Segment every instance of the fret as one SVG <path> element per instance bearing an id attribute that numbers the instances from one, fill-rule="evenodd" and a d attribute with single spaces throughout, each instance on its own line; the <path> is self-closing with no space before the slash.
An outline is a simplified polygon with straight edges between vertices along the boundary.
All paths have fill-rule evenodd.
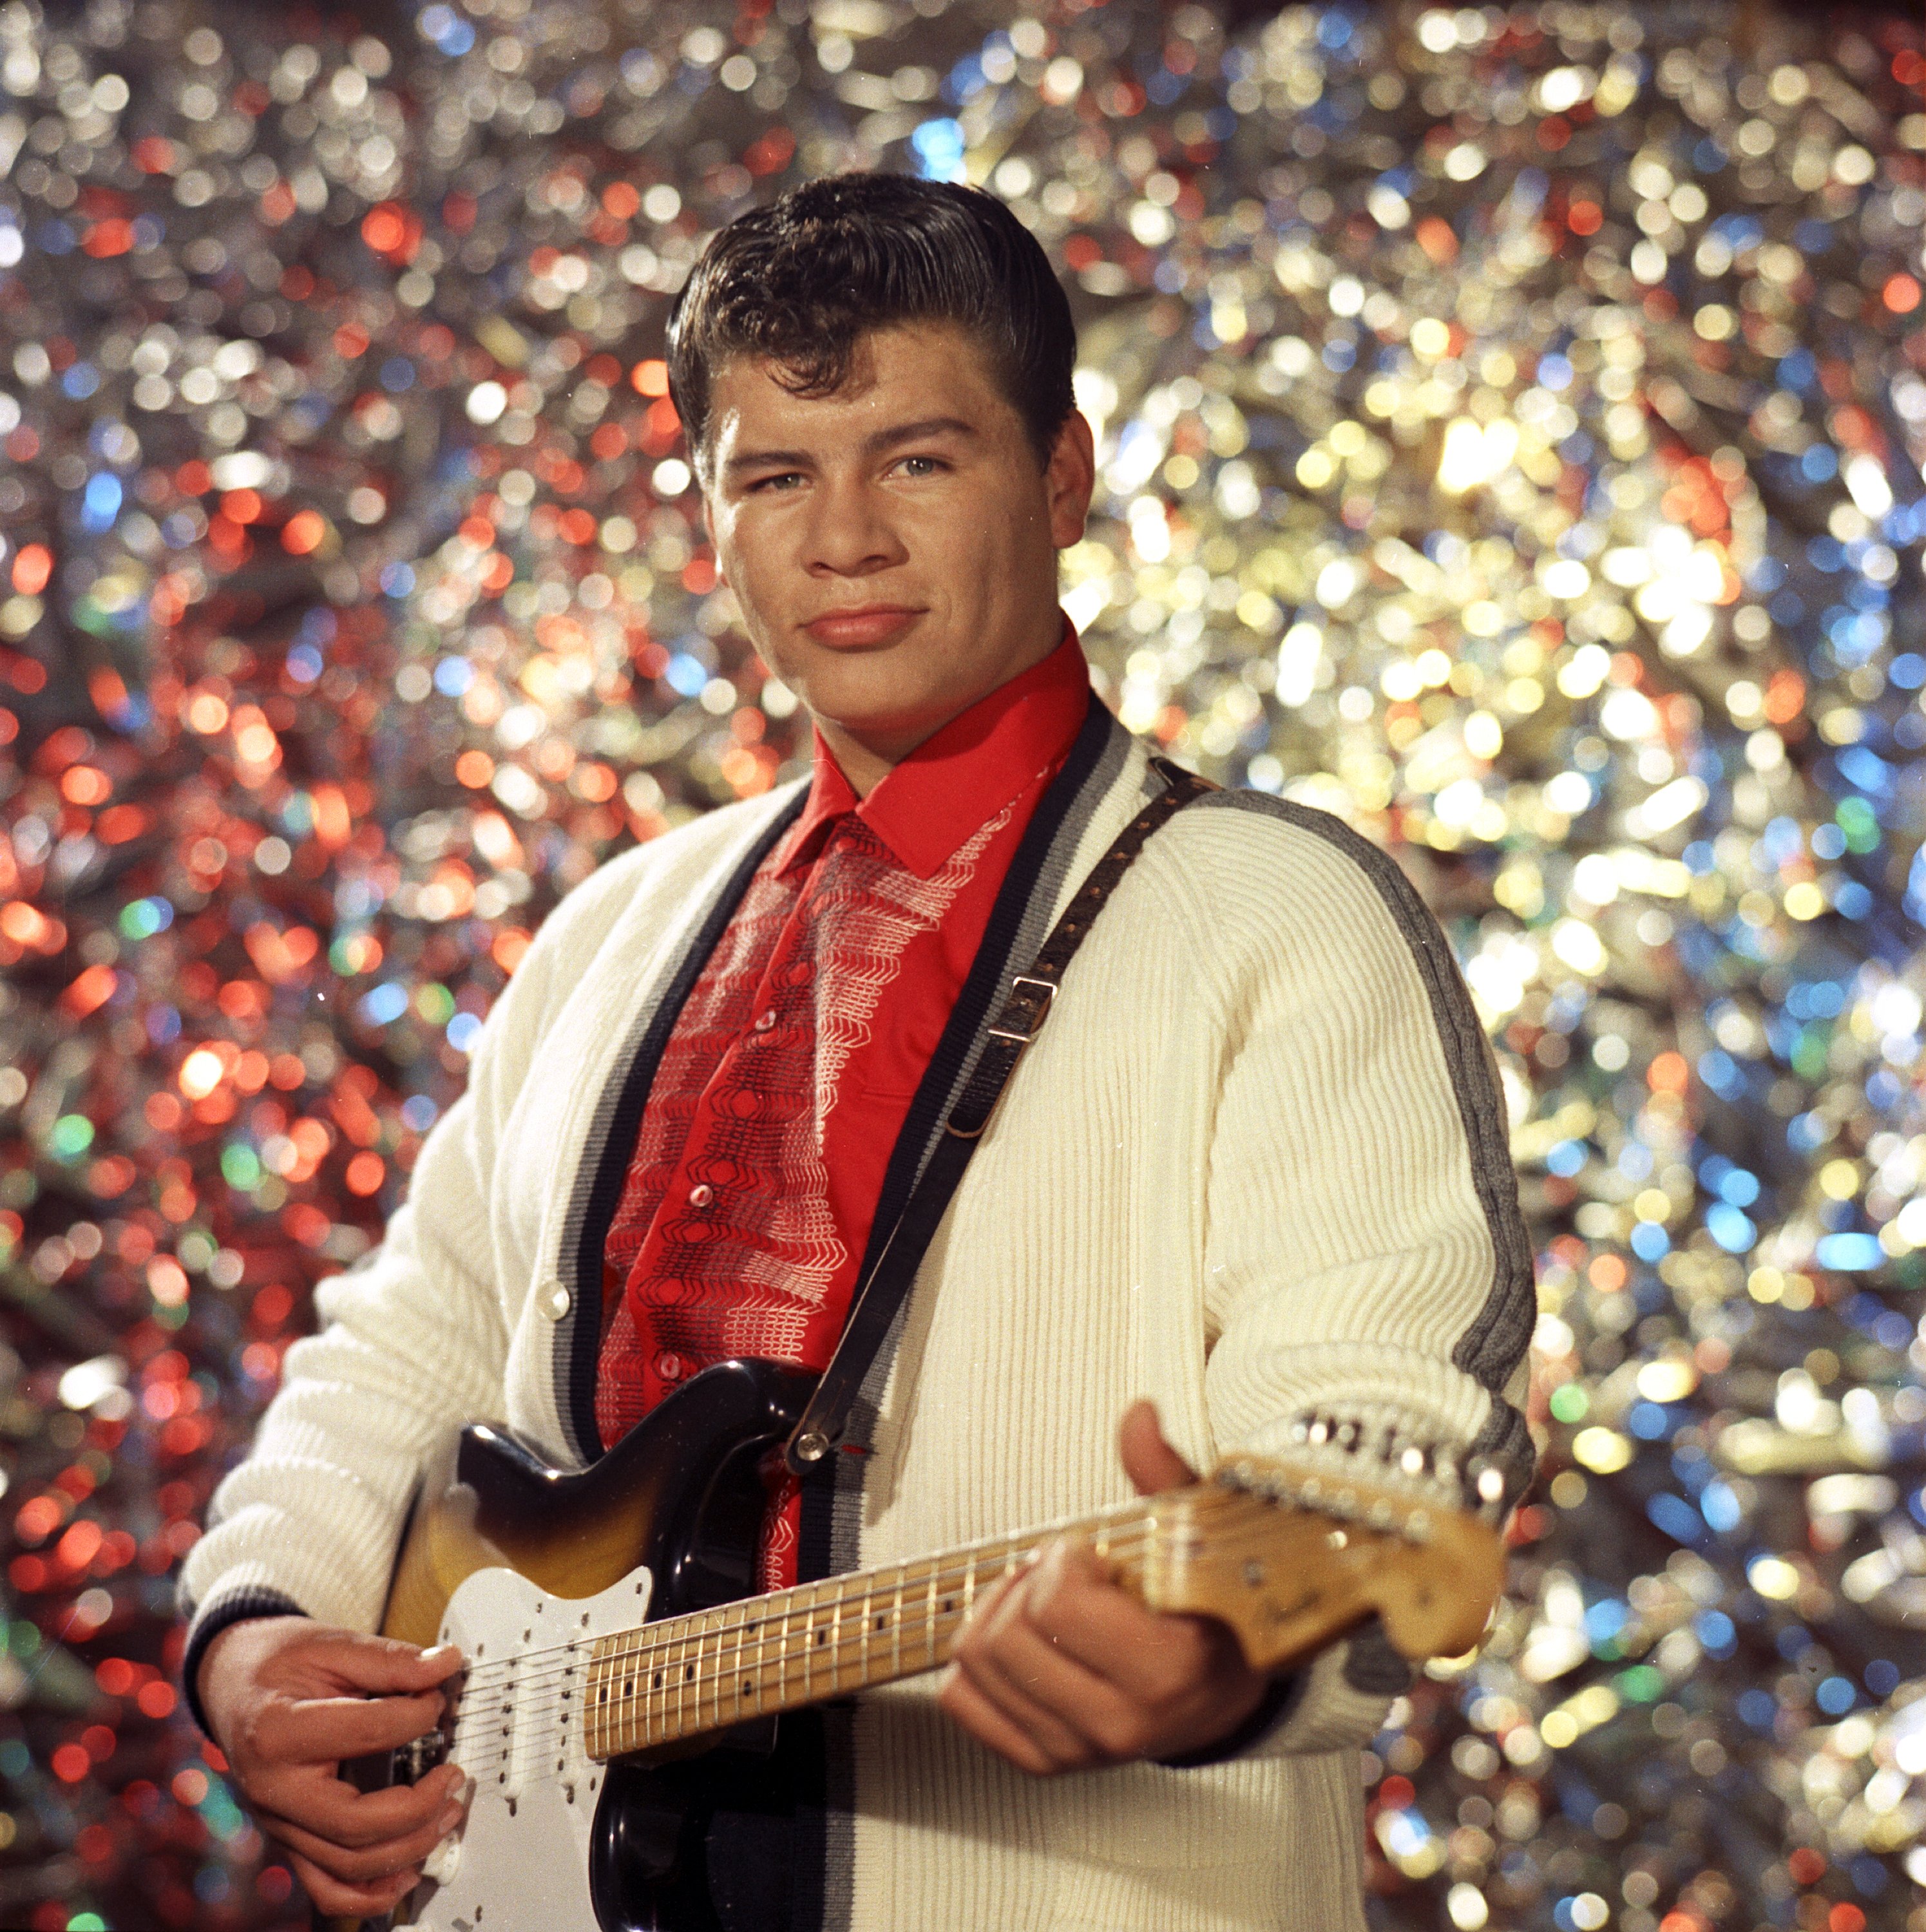
<path id="1" fill-rule="evenodd" d="M 904 1594 L 909 1568 L 906 1561 L 898 1564 L 891 1622 L 891 1678 L 900 1678 L 903 1674 L 902 1631 Z"/>
<path id="2" fill-rule="evenodd" d="M 699 1726 L 703 1642 L 705 1633 L 705 1613 L 693 1613 L 688 1635 L 684 1640 L 684 1654 L 678 1679 L 684 1709 L 679 1711 L 680 1729 L 686 1735 Z"/>
<path id="3" fill-rule="evenodd" d="M 635 1632 L 628 1634 L 620 1640 L 608 1659 L 610 1726 L 611 1734 L 626 1736 L 638 1682 L 643 1678 L 645 1666 L 638 1654 L 641 1634 Z"/>
<path id="4" fill-rule="evenodd" d="M 639 1634 L 629 1632 L 620 1639 L 606 1660 L 608 1730 L 611 1737 L 626 1735 L 629 1713 L 632 1706 L 633 1687 L 641 1666 L 635 1654 L 639 1642 Z"/>
<path id="5" fill-rule="evenodd" d="M 723 1721 L 719 1702 L 720 1650 L 717 1639 L 718 1612 L 712 1610 L 700 1612 L 701 1623 L 697 1637 L 697 1653 L 693 1684 L 695 1710 L 694 1730 L 699 1732 L 720 1726 Z"/>
<path id="6" fill-rule="evenodd" d="M 664 1703 L 662 1738 L 666 1740 L 678 1736 L 685 1680 L 684 1659 L 687 1648 L 688 1634 L 686 1624 L 678 1623 L 667 1632 L 659 1662 L 663 1678 Z"/>
<path id="7" fill-rule="evenodd" d="M 703 1612 L 698 1634 L 696 1674 L 693 1681 L 697 1728 L 702 1729 L 720 1726 L 722 1722 L 719 1699 L 719 1676 L 720 1648 L 717 1644 L 717 1616 L 714 1610 Z M 706 1693 L 711 1704 L 706 1724 L 704 1716 L 704 1700 Z M 713 1646 L 717 1653 L 714 1657 L 705 1654 Z"/>
<path id="8" fill-rule="evenodd" d="M 645 1652 L 638 1665 L 644 1678 L 645 1709 L 648 1734 L 656 1742 L 666 1738 L 669 1732 L 669 1684 L 665 1656 L 660 1648 L 650 1651 L 646 1630 L 638 1639 Z"/>
<path id="9" fill-rule="evenodd" d="M 937 1656 L 938 1564 L 932 1562 L 928 1566 L 927 1598 L 925 1614 L 925 1642 L 928 1658 L 933 1664 Z"/>
<path id="10" fill-rule="evenodd" d="M 744 1622 L 744 1611 L 739 1609 L 729 1634 L 736 1639 L 736 1645 L 729 1654 L 729 1694 L 736 1702 L 736 1724 L 742 1724 L 742 1668 L 750 1647 L 744 1641 L 744 1630 L 753 1628 L 753 1624 Z"/>
<path id="11" fill-rule="evenodd" d="M 694 1636 L 694 1656 L 692 1670 L 684 1671 L 684 1680 L 690 1686 L 693 1721 L 690 1729 L 699 1730 L 702 1726 L 703 1693 L 710 1678 L 705 1657 L 705 1646 L 712 1629 L 712 1612 L 697 1612 Z"/>
<path id="12" fill-rule="evenodd" d="M 714 1654 L 709 1664 L 706 1679 L 710 1691 L 711 1706 L 711 1722 L 714 1727 L 720 1729 L 724 1723 L 722 1707 L 723 1686 L 723 1654 L 729 1612 L 726 1610 L 713 1613 L 708 1631 L 714 1638 Z"/>
<path id="13" fill-rule="evenodd" d="M 872 1632 L 874 1623 L 874 1596 L 870 1590 L 865 1588 L 859 1599 L 858 1676 L 861 1683 L 873 1682 L 870 1660 Z"/>
<path id="14" fill-rule="evenodd" d="M 597 1660 L 596 1668 L 601 1678 L 596 1705 L 597 1721 L 595 1728 L 597 1739 L 605 1748 L 617 1730 L 623 1714 L 623 1666 L 632 1640 L 629 1634 L 623 1634 L 605 1655 Z"/>
<path id="15" fill-rule="evenodd" d="M 802 1633 L 804 1671 L 804 1695 L 806 1702 L 813 1701 L 813 1672 L 816 1645 L 814 1624 L 814 1596 L 813 1592 L 804 1600 L 801 1607 L 804 1621 Z"/>
<path id="16" fill-rule="evenodd" d="M 651 1634 L 647 1628 L 637 1634 L 635 1653 L 632 1666 L 641 1697 L 650 1737 L 658 1739 L 667 1733 L 669 1681 L 665 1652 L 660 1644 L 651 1644 Z"/>
<path id="17" fill-rule="evenodd" d="M 786 1610 L 781 1617 L 778 1638 L 777 1670 L 779 1684 L 777 1696 L 780 1700 L 781 1684 L 786 1684 L 788 1678 L 790 1624 L 790 1613 Z"/>
<path id="18" fill-rule="evenodd" d="M 834 1596 L 829 1646 L 830 1690 L 833 1696 L 839 1690 L 837 1674 L 842 1654 L 841 1627 L 843 1601 L 842 1593 L 839 1591 Z"/>
<path id="19" fill-rule="evenodd" d="M 696 1680 L 695 1673 L 699 1664 L 702 1629 L 700 1613 L 691 1614 L 680 1638 L 675 1676 L 677 1692 L 676 1728 L 672 1735 L 684 1734 L 692 1728 L 690 1708 L 691 1690 Z"/>

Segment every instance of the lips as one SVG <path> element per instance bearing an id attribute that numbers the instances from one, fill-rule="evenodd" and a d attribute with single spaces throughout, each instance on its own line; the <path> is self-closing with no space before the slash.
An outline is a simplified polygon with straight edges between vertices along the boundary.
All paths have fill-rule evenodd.
<path id="1" fill-rule="evenodd" d="M 832 648 L 853 649 L 886 644 L 901 636 L 923 613 L 913 607 L 878 604 L 828 611 L 807 622 L 803 627 L 818 644 Z"/>

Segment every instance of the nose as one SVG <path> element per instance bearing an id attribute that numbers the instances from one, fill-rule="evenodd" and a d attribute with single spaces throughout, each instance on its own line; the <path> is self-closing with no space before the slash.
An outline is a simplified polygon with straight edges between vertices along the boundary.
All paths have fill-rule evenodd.
<path id="1" fill-rule="evenodd" d="M 907 553 L 885 503 L 860 478 L 824 478 L 814 494 L 808 545 L 808 565 L 813 574 L 829 577 L 863 577 L 891 568 L 904 561 Z"/>

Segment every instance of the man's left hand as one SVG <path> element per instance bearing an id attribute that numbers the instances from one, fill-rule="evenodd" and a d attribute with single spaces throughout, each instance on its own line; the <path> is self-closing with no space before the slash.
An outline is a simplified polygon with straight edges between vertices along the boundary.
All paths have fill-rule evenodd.
<path id="1" fill-rule="evenodd" d="M 1226 1738 L 1253 1712 L 1266 1692 L 1268 1677 L 1248 1666 L 1230 1628 L 1212 1617 L 1155 1613 L 1113 1582 L 1088 1546 L 1064 1540 L 990 1590 L 966 1624 L 939 1694 L 942 1708 L 967 1731 L 1023 1770 L 1041 1775 L 1189 1754 Z M 1119 1445 L 1125 1469 L 1140 1493 L 1152 1493 L 1196 1481 L 1194 1473 L 1163 1438 L 1152 1404 L 1138 1402 L 1124 1416 Z"/>

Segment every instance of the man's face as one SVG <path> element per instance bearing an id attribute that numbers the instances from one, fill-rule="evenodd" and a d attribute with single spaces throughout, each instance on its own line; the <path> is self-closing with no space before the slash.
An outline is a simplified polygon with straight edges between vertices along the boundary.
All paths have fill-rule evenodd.
<path id="1" fill-rule="evenodd" d="M 705 508 L 722 576 L 735 592 L 750 637 L 768 667 L 798 694 L 840 755 L 847 740 L 888 761 L 900 758 L 971 704 L 1048 654 L 1059 638 L 1056 553 L 1080 536 L 1092 484 L 1089 430 L 1074 411 L 1045 469 L 974 340 L 957 327 L 942 326 L 882 329 L 864 340 L 846 388 L 828 397 L 799 398 L 783 386 L 770 362 L 739 357 L 714 379 Z"/>

